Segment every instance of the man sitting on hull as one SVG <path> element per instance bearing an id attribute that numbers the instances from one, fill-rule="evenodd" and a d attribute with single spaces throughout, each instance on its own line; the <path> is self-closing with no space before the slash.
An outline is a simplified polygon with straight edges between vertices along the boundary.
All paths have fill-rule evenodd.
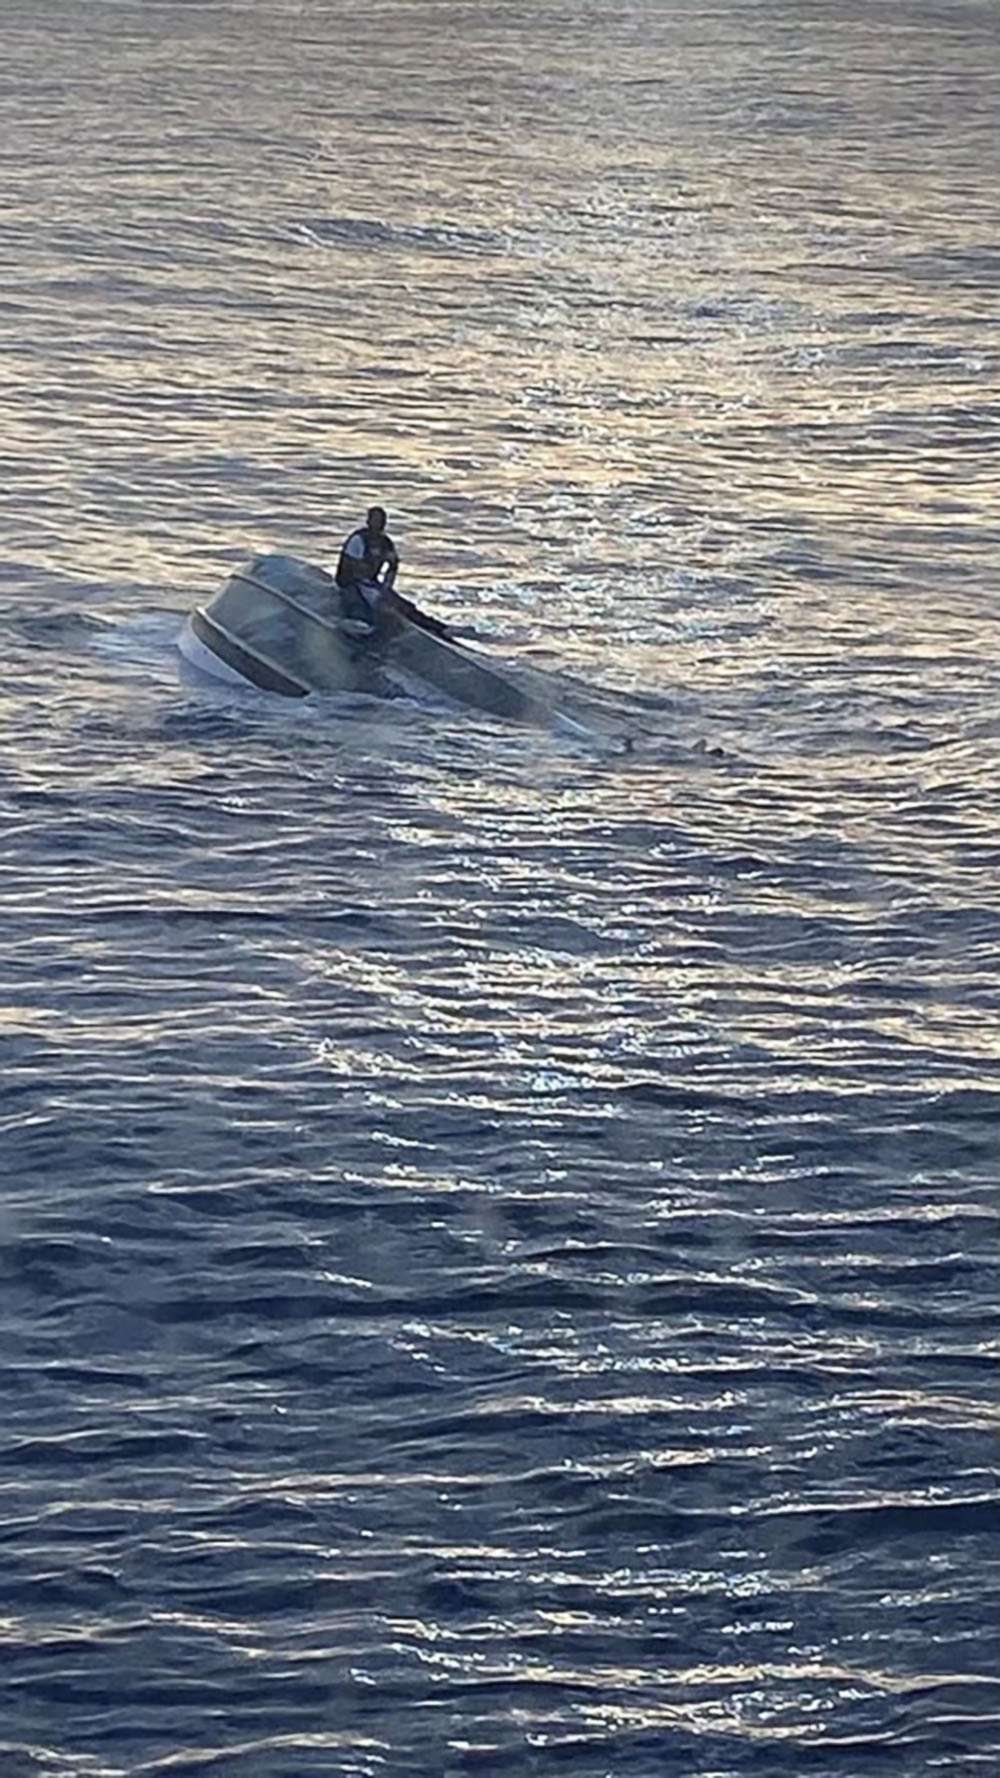
<path id="1" fill-rule="evenodd" d="M 394 591 L 399 564 L 398 552 L 386 529 L 387 515 L 381 506 L 373 506 L 367 513 L 366 523 L 347 538 L 341 550 L 336 575 L 344 615 L 350 620 L 364 622 L 377 632 L 384 633 L 391 628 L 393 614 L 397 615 L 443 639 L 450 639 L 450 633 L 445 625 L 424 613 Z"/>

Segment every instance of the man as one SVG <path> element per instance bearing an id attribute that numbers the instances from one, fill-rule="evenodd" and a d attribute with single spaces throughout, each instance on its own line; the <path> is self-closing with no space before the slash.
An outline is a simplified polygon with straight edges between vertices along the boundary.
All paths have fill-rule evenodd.
<path id="1" fill-rule="evenodd" d="M 349 536 L 342 547 L 336 573 L 336 583 L 341 594 L 344 614 L 350 620 L 360 619 L 382 632 L 390 628 L 393 613 L 441 638 L 450 640 L 450 633 L 445 625 L 423 613 L 409 601 L 394 592 L 394 587 L 399 565 L 398 552 L 386 529 L 387 517 L 385 509 L 374 505 L 367 513 L 366 523 Z"/>

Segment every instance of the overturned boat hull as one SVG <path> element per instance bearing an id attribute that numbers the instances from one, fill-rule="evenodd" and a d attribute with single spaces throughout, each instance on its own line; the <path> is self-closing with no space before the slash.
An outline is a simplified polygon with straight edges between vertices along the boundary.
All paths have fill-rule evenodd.
<path id="1" fill-rule="evenodd" d="M 309 696 L 311 688 L 283 669 L 271 664 L 239 642 L 237 638 L 211 617 L 208 611 L 199 608 L 192 613 L 178 644 L 191 665 L 229 683 L 250 683 L 262 689 L 293 697 Z"/>
<path id="2" fill-rule="evenodd" d="M 383 696 L 403 688 L 429 689 L 463 706 L 519 722 L 548 722 L 555 713 L 536 696 L 523 690 L 484 656 L 459 643 L 438 638 L 397 612 L 375 637 L 359 638 L 346 621 L 335 581 L 325 571 L 292 557 L 271 555 L 233 573 L 220 594 L 190 615 L 177 646 L 192 665 L 230 683 L 249 683 L 265 691 L 299 699 L 315 693 L 365 692 Z"/>

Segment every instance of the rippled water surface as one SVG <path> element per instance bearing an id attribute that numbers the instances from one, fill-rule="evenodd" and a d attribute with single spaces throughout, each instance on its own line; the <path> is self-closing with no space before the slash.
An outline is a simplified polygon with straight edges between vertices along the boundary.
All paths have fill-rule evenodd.
<path id="1" fill-rule="evenodd" d="M 717 0 L 176 4 L 6 0 L 2 13 L 0 690 L 0 1174 L 0 1775 L 4 1778 L 519 1774 L 675 1778 L 987 1774 L 998 1759 L 996 1258 L 1000 1077 L 1000 668 L 997 651 L 1000 13 L 992 0 Z M 251 552 L 281 548 L 323 562 L 373 498 L 389 506 L 409 591 L 637 742 L 632 755 L 419 700 L 286 703 L 181 680 L 174 644 L 184 613 Z"/>

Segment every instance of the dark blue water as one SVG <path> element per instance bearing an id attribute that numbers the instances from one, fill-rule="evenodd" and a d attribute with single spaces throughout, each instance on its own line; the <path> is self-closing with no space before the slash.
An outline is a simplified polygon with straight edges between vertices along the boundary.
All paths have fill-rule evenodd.
<path id="1" fill-rule="evenodd" d="M 0 1778 L 412 1778 L 573 1773 L 575 1778 L 932 1778 L 994 1772 L 1000 1747 L 996 1321 L 1000 1084 L 997 150 L 1000 32 L 993 4 L 510 4 L 11 4 L 3 15 L 0 617 L 6 672 L 0 699 Z M 174 645 L 184 614 L 250 552 L 276 547 L 326 562 L 373 497 L 390 507 L 407 590 L 637 739 L 632 756 L 422 701 L 286 704 L 182 681 Z"/>

